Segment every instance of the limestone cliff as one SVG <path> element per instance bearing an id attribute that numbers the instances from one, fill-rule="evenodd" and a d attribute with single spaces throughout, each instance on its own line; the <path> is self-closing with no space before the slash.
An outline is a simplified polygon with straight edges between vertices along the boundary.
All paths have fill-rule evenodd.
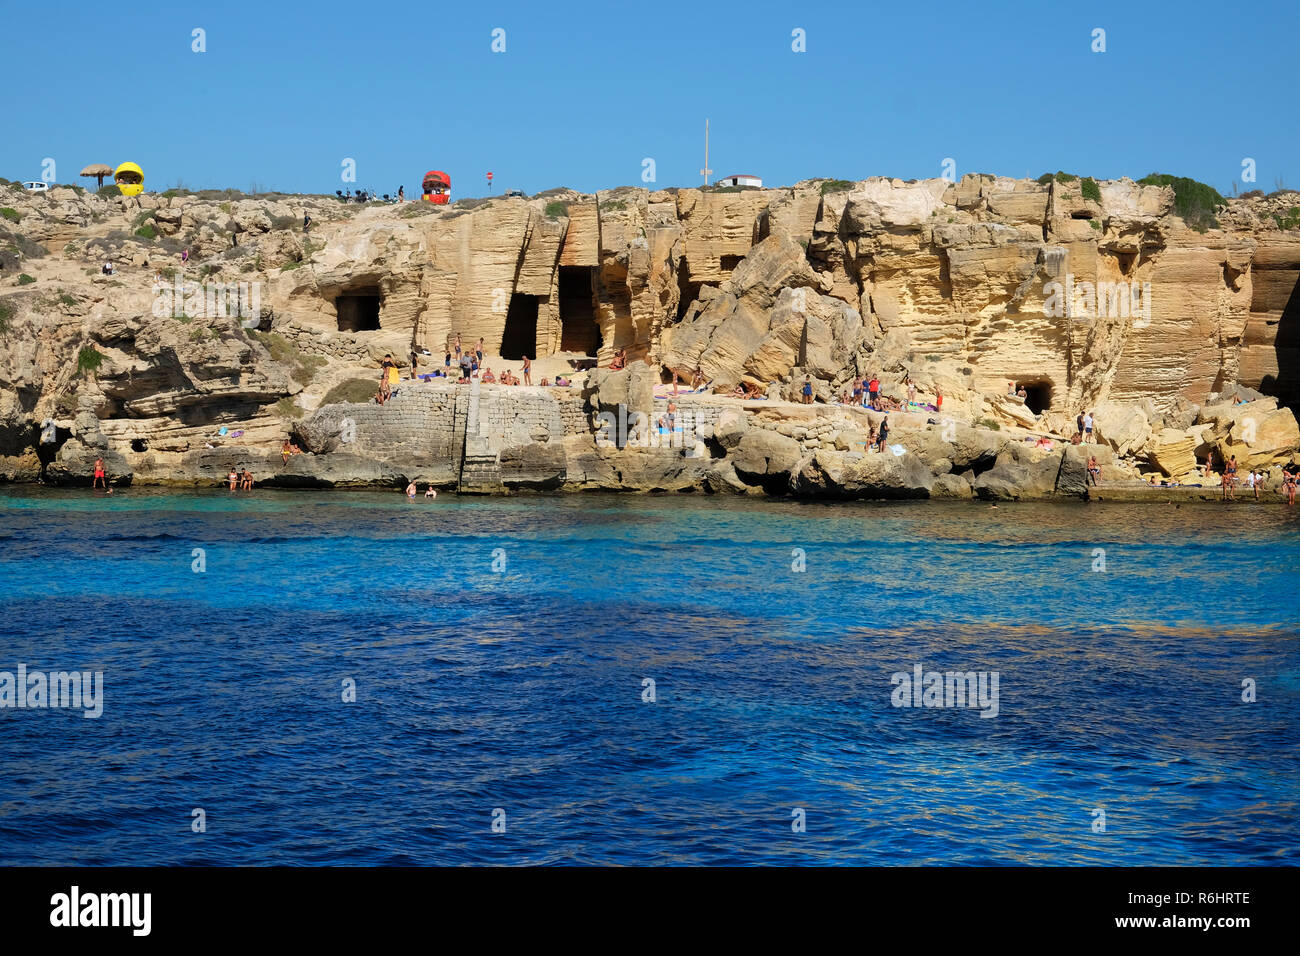
<path id="1" fill-rule="evenodd" d="M 701 487 L 811 494 L 996 492 L 1001 472 L 1034 486 L 1005 444 L 1024 435 L 1070 436 L 1077 413 L 1092 411 L 1116 475 L 1188 476 L 1211 449 L 1272 469 L 1293 461 L 1300 436 L 1290 409 L 1300 397 L 1300 239 L 1292 193 L 1227 201 L 1214 228 L 1199 232 L 1176 215 L 1174 189 L 1130 182 L 1026 181 L 971 174 L 960 181 L 808 181 L 786 189 L 553 191 L 530 199 L 469 200 L 447 206 L 342 203 L 329 197 L 152 195 L 108 200 L 66 187 L 38 195 L 0 185 L 0 475 L 11 480 L 79 480 L 98 455 L 124 480 L 208 482 L 235 462 L 256 463 L 284 484 L 390 482 L 415 474 L 455 485 L 471 457 L 501 487 Z M 596 441 L 607 383 L 586 380 L 584 355 L 606 366 L 619 349 L 643 366 L 647 384 L 701 372 L 715 396 L 689 399 L 704 436 L 674 450 Z M 524 355 L 536 360 L 535 380 L 567 373 L 574 389 L 506 393 L 488 384 L 458 398 L 452 386 L 410 383 L 392 406 L 354 405 L 372 393 L 382 356 L 440 367 L 457 336 L 468 351 L 482 339 L 487 365 L 519 371 Z M 916 463 L 858 462 L 853 444 L 879 417 L 831 404 L 859 378 L 876 375 L 892 398 L 942 410 L 894 419 L 915 436 L 949 425 L 942 446 L 914 436 Z M 714 420 L 733 409 L 756 434 L 742 450 L 707 437 Z M 342 450 L 320 436 L 347 417 L 373 445 Z M 958 424 L 999 446 L 968 462 L 952 443 Z M 760 391 L 768 405 L 722 397 L 739 384 Z M 522 431 L 491 425 L 487 409 L 533 424 Z M 292 436 L 308 454 L 282 465 L 278 447 Z M 796 439 L 779 428 L 811 414 L 816 427 Z M 639 398 L 648 421 L 666 414 L 665 400 Z M 1071 480 L 1062 452 L 1047 493 Z M 820 404 L 796 408 L 806 378 Z M 401 428 L 440 432 L 405 441 Z M 1007 396 L 1009 381 L 1025 388 L 1025 397 Z M 483 425 L 465 429 L 481 403 Z"/>

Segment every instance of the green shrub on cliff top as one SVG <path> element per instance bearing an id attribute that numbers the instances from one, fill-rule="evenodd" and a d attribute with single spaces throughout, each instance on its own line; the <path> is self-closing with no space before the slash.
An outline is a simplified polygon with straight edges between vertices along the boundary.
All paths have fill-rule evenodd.
<path id="1" fill-rule="evenodd" d="M 1184 177 L 1153 173 L 1139 180 L 1139 185 L 1172 186 L 1175 195 L 1174 210 L 1189 226 L 1199 232 L 1204 232 L 1209 228 L 1219 228 L 1219 223 L 1215 215 L 1217 208 L 1226 204 L 1225 198 L 1209 185 Z"/>
<path id="2" fill-rule="evenodd" d="M 1285 216 L 1274 214 L 1274 218 L 1277 224 L 1279 229 L 1285 230 L 1300 229 L 1300 207 L 1291 207 Z"/>
<path id="3" fill-rule="evenodd" d="M 547 203 L 545 207 L 545 214 L 548 218 L 557 219 L 568 215 L 568 203 L 564 201 L 556 200 Z"/>
<path id="4" fill-rule="evenodd" d="M 1081 194 L 1084 199 L 1093 201 L 1100 202 L 1101 196 L 1099 186 L 1093 177 L 1087 177 L 1081 180 Z"/>
<path id="5" fill-rule="evenodd" d="M 1053 181 L 1064 183 L 1076 181 L 1079 178 L 1075 175 L 1063 171 L 1059 171 L 1054 174 L 1049 172 L 1044 174 L 1038 178 L 1037 182 L 1042 185 L 1047 185 Z"/>
<path id="6" fill-rule="evenodd" d="M 829 194 L 851 190 L 854 184 L 850 181 L 837 179 L 824 181 L 820 188 L 820 195 L 824 196 Z"/>

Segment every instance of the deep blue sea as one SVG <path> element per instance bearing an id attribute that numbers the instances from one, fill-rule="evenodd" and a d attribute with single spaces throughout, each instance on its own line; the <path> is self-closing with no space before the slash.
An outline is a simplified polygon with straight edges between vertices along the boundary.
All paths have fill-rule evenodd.
<path id="1" fill-rule="evenodd" d="M 1278 502 L 1182 505 L 871 503 L 818 504 L 678 495 L 406 499 L 395 493 L 56 491 L 0 490 L 0 671 L 103 671 L 103 716 L 93 720 L 72 709 L 0 709 L 0 864 L 1294 864 L 1300 861 L 1300 613 L 1296 605 L 1300 515 Z M 998 716 L 963 707 L 893 707 L 891 674 L 922 669 L 999 673 Z"/>

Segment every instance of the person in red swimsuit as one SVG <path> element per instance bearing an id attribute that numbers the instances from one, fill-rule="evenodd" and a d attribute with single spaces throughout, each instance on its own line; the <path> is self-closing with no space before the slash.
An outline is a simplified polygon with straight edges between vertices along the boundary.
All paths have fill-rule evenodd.
<path id="1" fill-rule="evenodd" d="M 106 475 L 103 459 L 97 457 L 94 467 L 94 480 L 92 486 L 92 490 L 102 486 L 107 490 Z"/>

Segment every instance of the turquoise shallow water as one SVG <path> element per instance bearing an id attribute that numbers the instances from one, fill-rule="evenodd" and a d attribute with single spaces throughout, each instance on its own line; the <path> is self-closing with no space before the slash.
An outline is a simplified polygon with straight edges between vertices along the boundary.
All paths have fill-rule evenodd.
<path id="1" fill-rule="evenodd" d="M 68 710 L 0 709 L 0 861 L 75 864 L 178 863 L 1296 863 L 1300 662 L 1295 601 L 1300 517 L 1281 506 L 907 503 L 833 505 L 691 497 L 576 496 L 405 501 L 398 493 L 157 493 L 136 489 L 105 497 L 83 492 L 11 490 L 0 496 L 0 670 L 103 670 L 106 706 L 98 721 Z M 892 707 L 892 673 L 935 669 L 999 672 L 998 717 L 983 720 L 974 709 Z M 190 831 L 194 807 L 206 810 L 207 832 Z M 1242 679 L 1256 681 L 1258 701 L 1242 702 Z M 357 701 L 341 700 L 344 680 L 356 681 Z M 806 832 L 792 831 L 793 809 L 804 810 Z M 642 702 L 644 679 L 654 680 L 655 702 Z M 1092 831 L 1096 809 L 1105 810 L 1106 832 Z M 491 829 L 496 808 L 504 811 L 505 833 Z"/>

